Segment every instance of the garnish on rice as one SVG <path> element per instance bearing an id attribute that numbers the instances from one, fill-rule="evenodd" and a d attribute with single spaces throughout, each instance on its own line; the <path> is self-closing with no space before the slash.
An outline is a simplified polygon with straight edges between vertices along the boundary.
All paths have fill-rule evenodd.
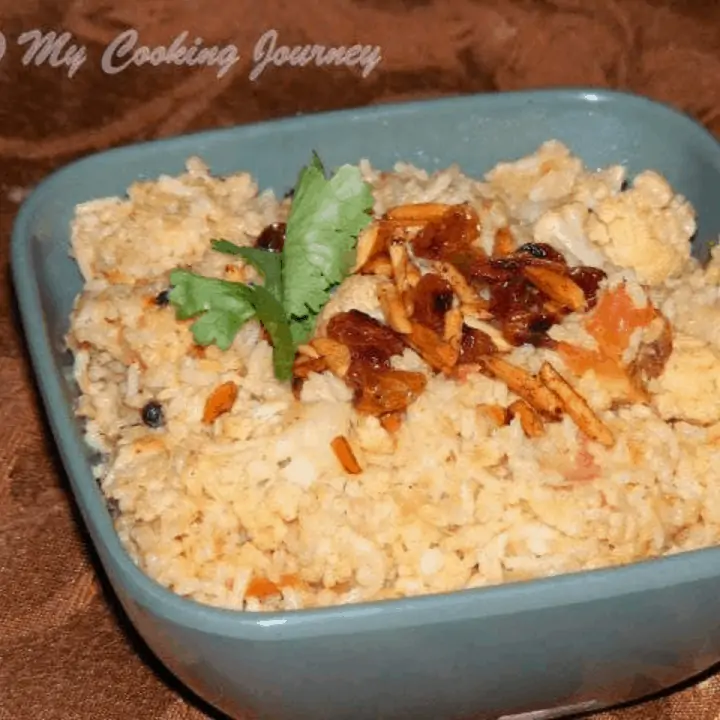
<path id="1" fill-rule="evenodd" d="M 318 155 L 314 153 L 311 162 L 301 171 L 295 190 L 281 250 L 277 242 L 271 247 L 240 247 L 225 240 L 215 240 L 212 247 L 219 252 L 239 256 L 263 275 L 263 286 L 258 286 L 206 277 L 181 269 L 174 270 L 169 279 L 173 288 L 168 297 L 179 319 L 196 318 L 191 328 L 196 344 L 203 346 L 215 344 L 222 350 L 228 349 L 242 326 L 252 318 L 259 320 L 273 343 L 275 376 L 280 380 L 290 380 L 297 347 L 312 336 L 318 315 L 329 299 L 331 291 L 347 277 L 354 263 L 357 235 L 370 222 L 373 199 L 370 187 L 362 178 L 358 168 L 344 164 L 328 179 Z"/>
<path id="2" fill-rule="evenodd" d="M 498 232 L 491 252 L 481 249 L 480 218 L 471 204 L 414 203 L 390 208 L 382 217 L 372 218 L 373 195 L 357 168 L 345 165 L 327 180 L 320 159 L 316 155 L 300 174 L 287 221 L 269 226 L 255 247 L 240 247 L 223 239 L 212 242 L 216 251 L 241 258 L 264 278 L 261 286 L 203 277 L 181 269 L 172 272 L 170 300 L 179 319 L 195 318 L 192 332 L 197 345 L 217 344 L 221 349 L 228 349 L 242 324 L 256 317 L 272 344 L 275 377 L 290 382 L 297 398 L 312 373 L 330 372 L 351 388 L 355 410 L 397 430 L 406 411 L 426 389 L 430 375 L 439 374 L 463 383 L 476 372 L 502 382 L 518 399 L 501 411 L 500 426 L 518 419 L 527 437 L 543 436 L 547 424 L 569 416 L 587 438 L 611 448 L 615 438 L 587 402 L 548 361 L 537 375 L 509 360 L 513 348 L 530 345 L 554 353 L 572 370 L 592 370 L 605 379 L 612 364 L 615 381 L 617 404 L 647 403 L 646 382 L 661 372 L 672 348 L 671 332 L 643 344 L 643 356 L 626 368 L 621 359 L 633 331 L 662 316 L 656 308 L 637 309 L 623 287 L 598 292 L 606 272 L 591 266 L 571 267 L 560 251 L 544 243 L 517 244 L 508 228 Z M 377 277 L 376 292 L 382 321 L 356 309 L 336 311 L 326 322 L 317 322 L 333 291 L 352 275 Z M 548 331 L 574 313 L 584 316 L 584 325 L 601 350 L 591 351 L 552 339 Z M 392 364 L 408 350 L 416 355 L 428 372 L 403 370 Z"/>

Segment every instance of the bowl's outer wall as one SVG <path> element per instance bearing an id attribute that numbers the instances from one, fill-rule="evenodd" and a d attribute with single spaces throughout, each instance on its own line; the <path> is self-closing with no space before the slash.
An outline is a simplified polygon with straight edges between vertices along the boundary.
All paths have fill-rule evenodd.
<path id="1" fill-rule="evenodd" d="M 68 379 L 69 357 L 62 344 L 74 298 L 81 289 L 81 276 L 68 254 L 69 224 L 77 202 L 123 193 L 134 180 L 182 172 L 187 156 L 200 155 L 217 175 L 249 169 L 263 188 L 289 189 L 314 148 L 329 168 L 366 157 L 385 170 L 401 159 L 432 170 L 457 162 L 466 173 L 481 175 L 497 162 L 521 157 L 549 138 L 561 139 L 592 168 L 622 162 L 631 175 L 646 168 L 657 169 L 697 207 L 699 223 L 695 252 L 705 258 L 708 244 L 720 235 L 720 149 L 711 137 L 683 116 L 646 100 L 608 92 L 548 91 L 485 96 L 367 109 L 217 131 L 111 151 L 76 163 L 52 177 L 24 204 L 13 235 L 13 271 L 28 342 L 51 424 L 78 504 L 104 567 L 122 605 L 152 650 L 193 690 L 233 716 L 252 708 L 262 717 L 293 718 L 486 718 L 589 701 L 607 706 L 678 683 L 720 659 L 720 625 L 716 620 L 716 599 L 720 594 L 720 550 L 643 564 L 631 569 L 547 581 L 536 586 L 544 599 L 536 608 L 526 590 L 509 588 L 432 600 L 439 611 L 429 617 L 429 605 L 382 605 L 336 612 L 326 624 L 316 620 L 257 619 L 186 604 L 179 613 L 171 596 L 140 575 L 119 546 L 99 490 L 89 471 L 89 457 L 70 407 L 77 390 Z M 643 577 L 636 592 L 623 583 Z"/>

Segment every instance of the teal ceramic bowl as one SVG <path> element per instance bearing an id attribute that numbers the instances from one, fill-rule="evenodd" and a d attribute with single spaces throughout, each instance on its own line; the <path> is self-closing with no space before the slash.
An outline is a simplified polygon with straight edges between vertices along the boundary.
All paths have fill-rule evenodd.
<path id="1" fill-rule="evenodd" d="M 249 711 L 262 718 L 323 720 L 495 718 L 548 710 L 531 718 L 554 717 L 573 711 L 592 710 L 641 697 L 686 679 L 720 661 L 720 547 L 622 567 L 458 593 L 326 609 L 264 614 L 221 611 L 176 596 L 141 573 L 121 547 L 100 491 L 91 474 L 90 457 L 72 408 L 78 391 L 67 375 L 70 359 L 62 346 L 73 299 L 81 288 L 81 277 L 68 255 L 69 223 L 76 203 L 123 192 L 136 179 L 181 172 L 188 155 L 200 154 L 218 175 L 248 168 L 263 186 L 282 192 L 292 185 L 312 148 L 331 166 L 364 158 L 387 170 L 400 158 L 432 170 L 457 162 L 467 173 L 482 174 L 497 162 L 530 153 L 545 139 L 559 138 L 593 167 L 623 162 L 631 174 L 647 168 L 657 169 L 695 205 L 700 219 L 695 251 L 704 256 L 709 242 L 720 234 L 720 145 L 692 120 L 666 107 L 637 97 L 592 89 L 495 94 L 352 110 L 219 130 L 113 150 L 78 161 L 45 180 L 21 208 L 12 236 L 12 265 L 21 314 L 38 383 L 75 498 L 103 566 L 124 610 L 154 653 L 190 689 L 233 717 Z"/>

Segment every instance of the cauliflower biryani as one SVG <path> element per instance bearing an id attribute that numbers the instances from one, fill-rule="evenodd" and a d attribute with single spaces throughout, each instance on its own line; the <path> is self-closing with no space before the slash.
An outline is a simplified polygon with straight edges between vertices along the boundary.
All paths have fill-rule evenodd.
<path id="1" fill-rule="evenodd" d="M 696 224 L 693 207 L 652 169 L 626 180 L 623 166 L 589 169 L 559 141 L 547 141 L 528 157 L 499 164 L 478 181 L 454 166 L 431 174 L 404 162 L 384 173 L 364 161 L 327 171 L 315 153 L 283 200 L 259 188 L 248 172 L 216 179 L 199 158 L 189 158 L 184 175 L 134 183 L 125 198 L 98 199 L 78 206 L 72 224 L 72 251 L 84 278 L 67 337 L 80 393 L 76 411 L 99 458 L 95 469 L 123 545 L 144 573 L 178 594 L 212 606 L 251 611 L 290 610 L 454 591 L 629 563 L 720 543 L 720 251 L 703 266 L 690 255 Z"/>

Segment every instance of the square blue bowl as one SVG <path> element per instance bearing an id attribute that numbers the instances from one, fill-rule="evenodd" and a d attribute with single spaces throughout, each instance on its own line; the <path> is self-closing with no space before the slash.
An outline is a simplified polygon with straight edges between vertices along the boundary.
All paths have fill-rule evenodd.
<path id="1" fill-rule="evenodd" d="M 330 167 L 365 157 L 384 170 L 403 159 L 432 171 L 456 162 L 468 174 L 481 175 L 499 161 L 521 157 L 552 137 L 563 141 L 592 168 L 622 162 L 631 174 L 654 168 L 695 205 L 700 223 L 694 247 L 697 257 L 707 257 L 708 244 L 720 235 L 720 144 L 694 121 L 667 107 L 633 95 L 588 89 L 505 93 L 371 107 L 217 130 L 111 150 L 75 162 L 46 179 L 21 207 L 12 235 L 12 269 L 24 329 L 45 407 L 76 501 L 107 576 L 129 618 L 155 654 L 187 687 L 232 717 L 250 711 L 263 718 L 329 720 L 392 718 L 428 719 L 493 718 L 546 709 L 549 717 L 613 705 L 655 692 L 686 679 L 720 661 L 720 548 L 712 548 L 621 567 L 456 593 L 324 609 L 263 614 L 223 611 L 179 597 L 141 573 L 121 546 L 91 468 L 91 456 L 72 408 L 79 391 L 69 378 L 70 357 L 62 345 L 72 304 L 83 283 L 69 254 L 69 226 L 75 205 L 95 198 L 123 194 L 133 181 L 182 172 L 188 155 L 201 155 L 216 175 L 246 170 L 280 193 L 292 185 L 313 148 Z"/>

